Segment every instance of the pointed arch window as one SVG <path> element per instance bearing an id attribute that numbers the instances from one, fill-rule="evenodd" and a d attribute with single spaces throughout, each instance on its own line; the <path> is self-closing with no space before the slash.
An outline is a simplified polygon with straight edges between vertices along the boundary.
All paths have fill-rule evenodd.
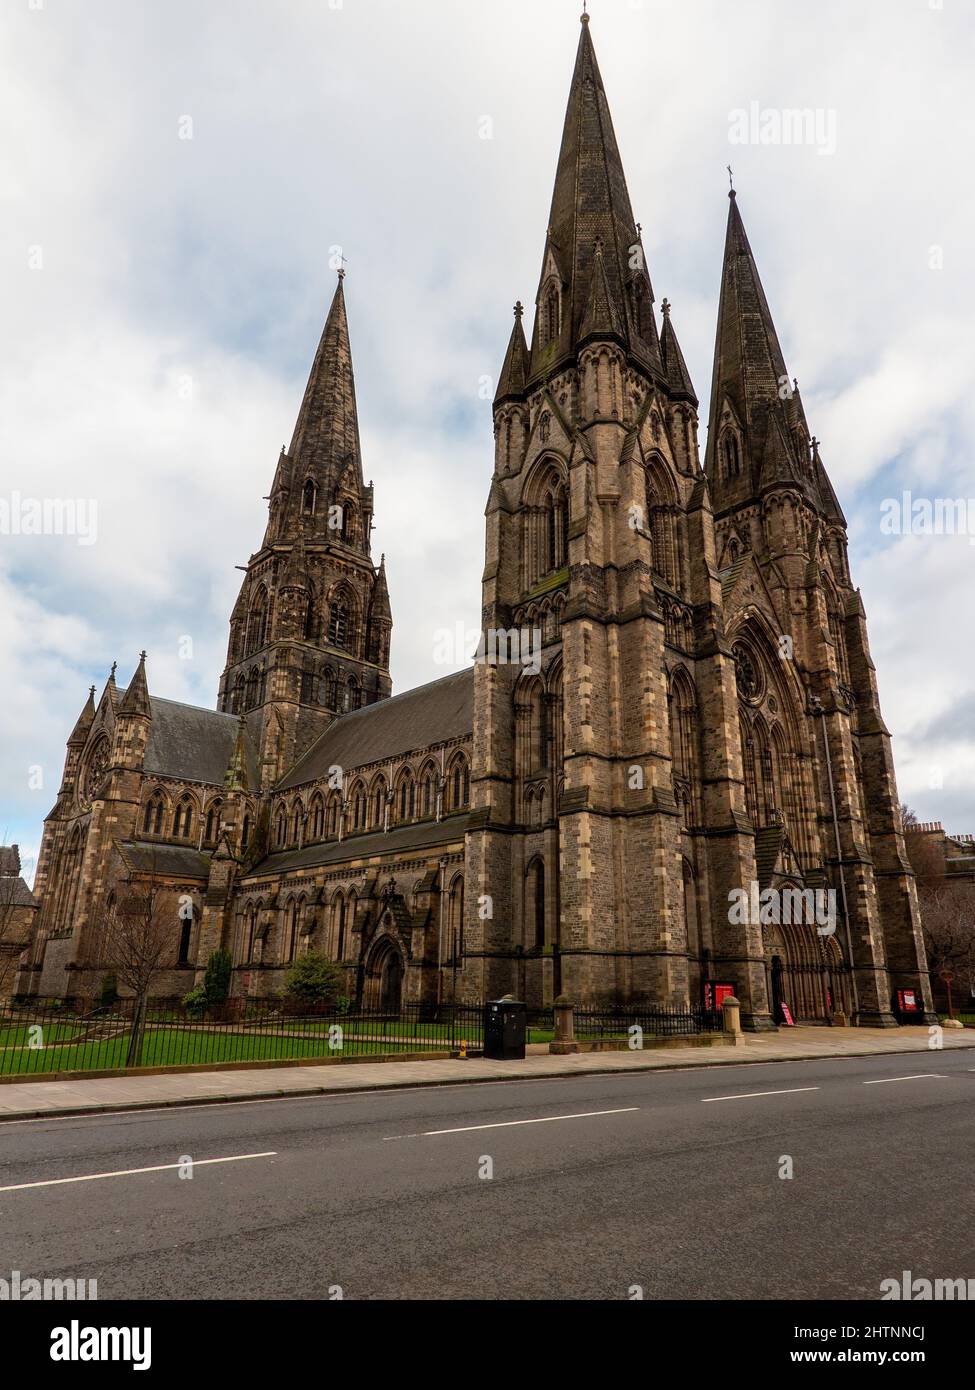
<path id="1" fill-rule="evenodd" d="M 561 295 L 557 283 L 551 281 L 543 294 L 542 315 L 542 330 L 543 342 L 547 344 L 558 340 L 561 332 Z"/>
<path id="2" fill-rule="evenodd" d="M 150 799 L 147 805 L 143 822 L 143 833 L 161 834 L 165 807 L 164 797 L 159 793 L 155 793 Z"/>
<path id="3" fill-rule="evenodd" d="M 218 798 L 210 804 L 207 813 L 205 832 L 205 843 L 211 845 L 215 843 L 220 832 L 221 824 L 222 800 Z"/>
<path id="4" fill-rule="evenodd" d="M 247 653 L 249 655 L 265 646 L 267 641 L 269 608 L 267 591 L 262 586 L 259 591 L 252 607 L 248 627 Z"/>
<path id="5" fill-rule="evenodd" d="M 317 703 L 317 690 L 318 680 L 314 668 L 309 666 L 302 671 L 301 684 L 301 704 Z"/>
<path id="6" fill-rule="evenodd" d="M 413 819 L 415 811 L 415 784 L 411 775 L 407 775 L 401 783 L 399 799 L 399 820 L 403 822 Z"/>
<path id="7" fill-rule="evenodd" d="M 251 820 L 249 815 L 245 814 L 243 820 L 241 838 L 241 850 L 246 851 L 250 836 Z"/>
<path id="8" fill-rule="evenodd" d="M 330 605 L 329 620 L 329 641 L 333 646 L 344 648 L 348 647 L 349 629 L 349 611 L 348 606 L 343 600 L 336 600 Z"/>
<path id="9" fill-rule="evenodd" d="M 313 479 L 307 479 L 304 485 L 302 493 L 302 510 L 303 514 L 311 516 L 315 514 L 317 502 L 317 487 Z"/>
<path id="10" fill-rule="evenodd" d="M 722 451 L 725 477 L 729 479 L 739 476 L 741 472 L 741 459 L 739 441 L 734 431 L 729 429 L 725 433 L 722 443 Z"/>
<path id="11" fill-rule="evenodd" d="M 189 798 L 183 798 L 177 805 L 174 815 L 173 824 L 173 837 L 189 838 L 192 830 L 193 814 L 193 804 Z"/>

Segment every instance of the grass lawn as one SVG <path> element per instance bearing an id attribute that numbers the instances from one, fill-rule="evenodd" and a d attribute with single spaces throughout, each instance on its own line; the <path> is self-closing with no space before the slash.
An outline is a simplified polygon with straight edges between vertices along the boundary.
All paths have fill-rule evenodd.
<path id="1" fill-rule="evenodd" d="M 357 1039 L 352 1047 L 331 1051 L 320 1037 L 261 1036 L 186 1030 L 166 1028 L 147 1030 L 143 1040 L 140 1062 L 141 1066 L 195 1065 L 220 1062 L 270 1060 L 354 1054 L 366 1056 L 393 1052 L 422 1050 L 415 1039 L 392 1041 Z M 0 1054 L 0 1074 L 14 1074 L 115 1069 L 123 1067 L 128 1044 L 127 1035 L 80 1045 L 67 1043 L 35 1049 L 23 1045 Z"/>

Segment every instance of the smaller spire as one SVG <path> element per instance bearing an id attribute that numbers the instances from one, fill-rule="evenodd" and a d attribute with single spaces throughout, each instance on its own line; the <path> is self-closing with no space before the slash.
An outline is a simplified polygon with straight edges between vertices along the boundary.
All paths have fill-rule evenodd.
<path id="1" fill-rule="evenodd" d="M 596 237 L 594 244 L 593 265 L 586 311 L 580 334 L 581 339 L 600 334 L 608 334 L 623 339 L 625 335 L 623 321 L 609 284 L 604 257 L 604 244 L 601 237 Z"/>
<path id="2" fill-rule="evenodd" d="M 376 575 L 370 606 L 370 619 L 391 618 L 391 612 L 385 564 L 385 555 L 383 552 Z"/>
<path id="3" fill-rule="evenodd" d="M 689 399 L 696 408 L 698 401 L 688 369 L 671 320 L 671 306 L 668 299 L 664 299 L 661 306 L 664 320 L 660 339 L 661 355 L 667 380 L 675 397 L 683 397 Z"/>
<path id="4" fill-rule="evenodd" d="M 127 689 L 119 709 L 119 715 L 129 715 L 147 718 L 151 718 L 151 709 L 145 667 L 147 653 L 143 650 L 140 654 L 140 659 L 138 667 Z"/>
<path id="5" fill-rule="evenodd" d="M 523 394 L 528 372 L 528 349 L 523 326 L 524 308 L 520 300 L 514 305 L 514 322 L 499 380 L 495 398 L 495 405 L 509 397 Z"/>
<path id="6" fill-rule="evenodd" d="M 94 699 L 95 687 L 91 685 L 87 700 L 79 716 L 75 726 L 67 742 L 67 746 L 82 745 L 86 742 L 88 733 L 94 720 L 96 711 Z"/>

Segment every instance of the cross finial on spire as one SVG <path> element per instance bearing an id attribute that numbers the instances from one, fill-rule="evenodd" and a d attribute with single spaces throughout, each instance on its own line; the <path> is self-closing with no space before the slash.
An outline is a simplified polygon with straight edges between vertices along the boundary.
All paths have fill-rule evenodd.
<path id="1" fill-rule="evenodd" d="M 93 697 L 95 693 L 96 688 L 93 684 L 89 690 L 89 695 Z"/>
<path id="2" fill-rule="evenodd" d="M 579 21 L 584 25 L 588 25 L 590 18 L 588 14 L 588 0 L 583 0 L 583 13 Z"/>
<path id="3" fill-rule="evenodd" d="M 520 300 L 516 302 L 514 309 L 515 318 L 520 320 L 523 316 L 524 312 L 524 306 Z"/>
<path id="4" fill-rule="evenodd" d="M 110 675 L 110 679 L 114 679 L 116 674 L 117 668 L 117 662 L 113 662 L 112 665 Z"/>
<path id="5" fill-rule="evenodd" d="M 733 198 L 736 196 L 733 180 L 733 173 L 732 166 L 730 165 L 726 166 L 729 176 L 729 185 L 730 189 L 729 196 Z"/>
<path id="6" fill-rule="evenodd" d="M 664 298 L 661 305 L 662 312 L 665 318 L 669 318 L 671 306 L 668 298 Z"/>
<path id="7" fill-rule="evenodd" d="M 144 662 L 147 658 L 147 652 L 143 649 L 140 654 L 140 660 Z"/>

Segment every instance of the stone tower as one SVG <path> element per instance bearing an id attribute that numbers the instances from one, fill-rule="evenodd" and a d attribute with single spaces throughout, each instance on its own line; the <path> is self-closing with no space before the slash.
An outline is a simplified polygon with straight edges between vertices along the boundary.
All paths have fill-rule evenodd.
<path id="1" fill-rule="evenodd" d="M 724 582 L 725 627 L 734 634 L 741 711 L 740 730 L 747 813 L 756 830 L 759 859 L 787 850 L 798 859 L 808 883 L 828 882 L 838 897 L 838 931 L 833 948 L 854 964 L 852 1005 L 863 1023 L 890 1023 L 891 997 L 898 987 L 923 988 L 928 1011 L 926 968 L 913 883 L 903 839 L 889 734 L 882 719 L 862 600 L 851 582 L 845 519 L 807 423 L 797 383 L 790 379 L 751 247 L 732 190 L 721 284 L 706 463 L 715 519 L 715 547 Z"/>
<path id="2" fill-rule="evenodd" d="M 267 788 L 300 757 L 335 715 L 386 698 L 390 694 L 389 651 L 392 623 L 384 562 L 376 569 L 371 558 L 373 486 L 364 484 L 350 343 L 343 284 L 342 270 L 305 391 L 290 448 L 280 454 L 269 499 L 269 520 L 261 548 L 249 561 L 231 621 L 227 663 L 219 685 L 219 710 L 260 718 L 261 788 Z"/>
<path id="3" fill-rule="evenodd" d="M 476 666 L 473 806 L 468 840 L 467 985 L 486 994 L 510 987 L 541 1001 L 565 991 L 577 998 L 653 998 L 663 1003 L 687 1004 L 689 981 L 680 861 L 680 821 L 671 760 L 667 647 L 689 649 L 717 603 L 707 490 L 697 459 L 697 401 L 668 311 L 658 333 L 652 287 L 588 26 L 583 16 L 542 263 L 530 350 L 522 332 L 520 305 L 495 399 L 495 468 L 488 502 L 482 621 L 486 632 L 515 628 L 539 634 L 540 667 L 487 659 Z M 729 819 L 729 769 L 718 759 L 709 799 Z M 733 707 L 733 675 L 718 662 L 715 697 Z"/>
<path id="4" fill-rule="evenodd" d="M 565 992 L 578 1001 L 635 1001 L 674 1009 L 699 1004 L 718 982 L 735 988 L 747 1027 L 762 1030 L 795 1016 L 829 1018 L 842 1009 L 869 1023 L 892 1023 L 891 997 L 898 986 L 928 991 L 914 892 L 900 828 L 889 740 L 881 718 L 860 597 L 851 586 L 844 519 L 786 365 L 733 195 L 721 287 L 707 459 L 699 464 L 697 401 L 665 299 L 658 331 L 653 290 L 589 30 L 583 15 L 529 344 L 519 303 L 494 402 L 495 464 L 487 506 L 482 615 L 485 638 L 475 672 L 472 808 L 466 843 L 465 990 L 482 999 L 511 989 L 538 1004 Z M 812 918 L 777 922 L 740 906 L 755 890 L 781 902 L 834 896 L 838 906 L 829 931 Z"/>

